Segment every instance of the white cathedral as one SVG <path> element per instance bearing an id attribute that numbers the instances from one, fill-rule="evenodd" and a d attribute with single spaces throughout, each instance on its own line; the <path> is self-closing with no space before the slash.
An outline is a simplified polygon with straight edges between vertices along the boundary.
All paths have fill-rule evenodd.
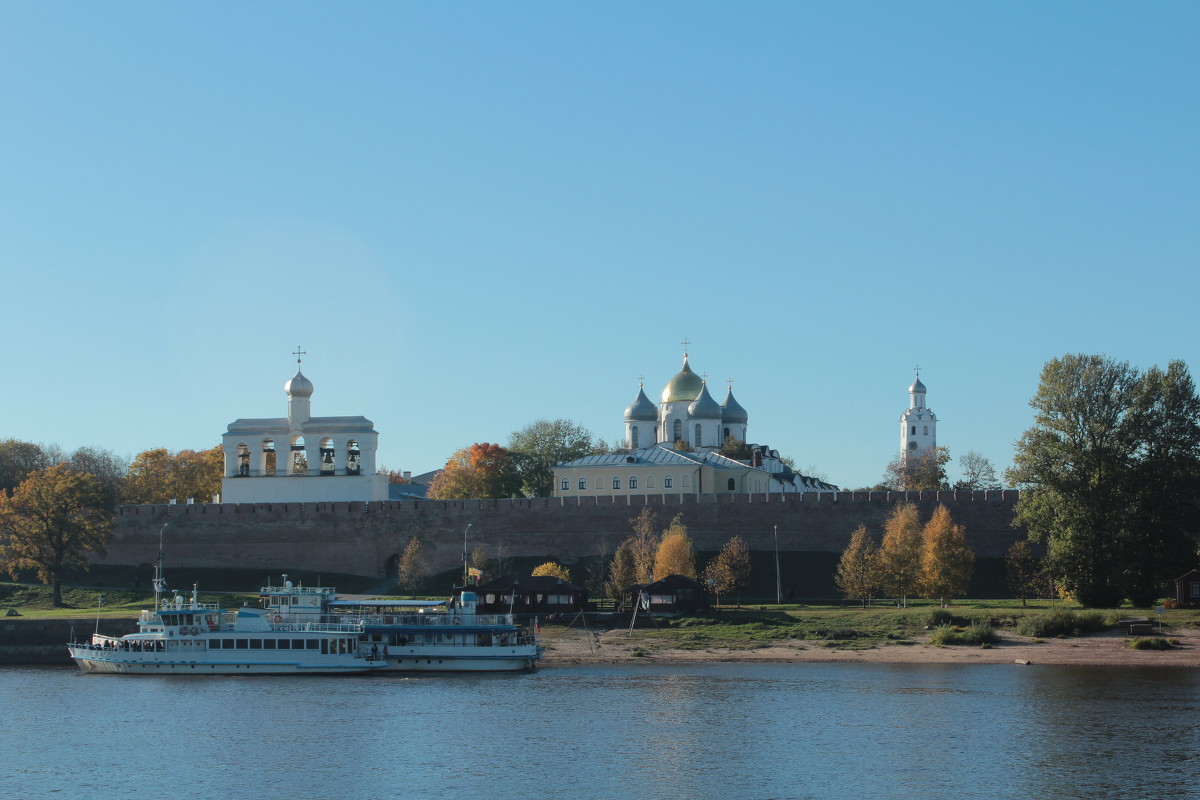
<path id="1" fill-rule="evenodd" d="M 835 492 L 838 487 L 794 472 L 780 460 L 779 453 L 764 445 L 748 445 L 748 458 L 731 458 L 718 452 L 728 438 L 741 445 L 747 444 L 748 413 L 734 398 L 731 387 L 723 403 L 718 404 L 708 391 L 707 382 L 692 370 L 686 352 L 681 370 L 666 383 L 657 406 L 647 397 L 642 386 L 631 405 L 624 411 L 626 453 L 587 456 L 555 465 L 555 496 L 609 496 L 639 494 L 675 494 Z"/>
<path id="2" fill-rule="evenodd" d="M 310 401 L 314 391 L 313 385 L 299 370 L 299 356 L 297 374 L 283 385 L 288 403 L 287 417 L 238 419 L 231 423 L 222 438 L 225 466 L 222 482 L 222 502 L 230 503 L 372 501 L 388 499 L 387 476 L 375 474 L 378 436 L 371 421 L 363 416 L 313 417 L 310 412 Z"/>

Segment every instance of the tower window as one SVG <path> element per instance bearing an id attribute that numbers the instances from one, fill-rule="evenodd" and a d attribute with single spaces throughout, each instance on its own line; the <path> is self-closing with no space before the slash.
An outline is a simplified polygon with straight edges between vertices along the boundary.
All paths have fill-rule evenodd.
<path id="1" fill-rule="evenodd" d="M 923 435 L 928 436 L 929 434 L 928 425 L 924 426 Z"/>
<path id="2" fill-rule="evenodd" d="M 698 447 L 702 446 L 701 426 L 698 422 L 694 427 L 694 445 Z"/>
<path id="3" fill-rule="evenodd" d="M 639 449 L 639 430 L 637 426 L 632 426 L 631 429 L 630 443 L 631 449 Z"/>
<path id="4" fill-rule="evenodd" d="M 911 435 L 916 435 L 916 426 L 914 425 L 912 426 L 911 427 Z"/>
<path id="5" fill-rule="evenodd" d="M 682 440 L 682 424 L 680 419 L 675 419 L 673 425 L 673 440 L 677 442 Z"/>

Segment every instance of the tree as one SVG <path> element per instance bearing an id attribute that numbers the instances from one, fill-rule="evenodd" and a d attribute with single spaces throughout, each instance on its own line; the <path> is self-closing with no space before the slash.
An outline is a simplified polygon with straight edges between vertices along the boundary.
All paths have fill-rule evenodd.
<path id="1" fill-rule="evenodd" d="M 34 472 L 44 469 L 52 465 L 50 458 L 40 445 L 10 438 L 0 442 L 0 490 L 10 491 L 16 488 Z"/>
<path id="2" fill-rule="evenodd" d="M 948 448 L 938 447 L 915 456 L 903 457 L 898 456 L 889 463 L 884 473 L 884 483 L 891 491 L 934 491 L 948 488 L 946 465 L 951 459 Z"/>
<path id="3" fill-rule="evenodd" d="M 944 609 L 953 597 L 965 595 L 974 569 L 975 556 L 966 542 L 964 527 L 954 523 L 949 510 L 943 505 L 938 505 L 922 532 L 921 571 L 921 584 L 926 597 L 939 599 Z"/>
<path id="4" fill-rule="evenodd" d="M 747 444 L 730 435 L 726 436 L 718 452 L 722 455 L 737 460 L 750 460 L 752 456 L 752 448 Z"/>
<path id="5" fill-rule="evenodd" d="M 78 472 L 82 472 L 94 476 L 99 481 L 103 507 L 114 510 L 123 500 L 129 465 L 127 457 L 120 457 L 110 451 L 97 448 L 81 447 L 72 453 L 63 463 Z"/>
<path id="6" fill-rule="evenodd" d="M 695 558 L 692 542 L 682 521 L 682 515 L 676 515 L 667 529 L 665 529 L 656 551 L 654 562 L 654 576 L 659 579 L 672 575 L 681 575 L 695 580 L 696 575 Z"/>
<path id="7" fill-rule="evenodd" d="M 860 600 L 865 608 L 879 582 L 880 562 L 879 554 L 875 541 L 870 535 L 865 525 L 860 525 L 852 532 L 849 544 L 842 554 L 836 570 L 835 579 L 839 588 L 847 598 Z"/>
<path id="8" fill-rule="evenodd" d="M 485 548 L 481 545 L 477 545 L 470 553 L 468 561 L 468 568 L 478 570 L 480 574 L 479 580 L 480 584 L 490 579 L 489 566 L 489 560 L 486 554 Z"/>
<path id="9" fill-rule="evenodd" d="M 429 485 L 427 496 L 431 499 L 507 498 L 520 495 L 520 478 L 507 450 L 499 445 L 488 443 L 477 443 L 455 452 L 442 470 Z"/>
<path id="10" fill-rule="evenodd" d="M 655 531 L 656 513 L 645 506 L 631 521 L 635 535 L 628 541 L 635 571 L 635 579 L 633 583 L 651 583 L 655 572 L 655 560 L 660 540 Z"/>
<path id="11" fill-rule="evenodd" d="M 954 490 L 993 490 L 1000 489 L 1001 485 L 996 475 L 995 470 L 990 461 L 981 454 L 973 450 L 968 450 L 957 459 L 962 476 L 954 485 Z"/>
<path id="12" fill-rule="evenodd" d="M 508 446 L 521 480 L 521 491 L 528 497 L 550 497 L 553 492 L 553 468 L 556 463 L 575 460 L 591 453 L 594 447 L 593 435 L 585 428 L 565 419 L 548 420 L 538 419 L 510 435 Z"/>
<path id="13" fill-rule="evenodd" d="M 419 538 L 414 536 L 410 538 L 399 559 L 397 576 L 399 585 L 415 595 L 422 580 L 428 575 L 429 567 L 422 544 Z"/>
<path id="14" fill-rule="evenodd" d="M 556 577 L 565 582 L 570 582 L 571 576 L 568 569 L 554 561 L 548 561 L 534 568 L 531 574 L 533 576 L 551 576 Z"/>
<path id="15" fill-rule="evenodd" d="M 1173 361 L 1165 372 L 1155 367 L 1143 375 L 1128 364 L 1097 355 L 1066 355 L 1045 364 L 1031 407 L 1035 410 L 1034 424 L 1019 440 L 1007 481 L 1022 489 L 1014 524 L 1025 524 L 1031 539 L 1047 543 L 1047 571 L 1063 591 L 1087 606 L 1116 606 L 1125 596 L 1139 603 L 1152 601 L 1194 543 L 1191 538 L 1200 521 L 1200 404 L 1185 364 Z"/>
<path id="16" fill-rule="evenodd" d="M 629 588 L 639 582 L 637 576 L 637 568 L 631 544 L 632 539 L 627 539 L 618 546 L 613 558 L 606 587 L 608 594 L 620 604 Z"/>
<path id="17" fill-rule="evenodd" d="M 718 556 L 709 563 L 704 572 L 705 579 L 709 581 L 718 598 L 721 594 L 738 593 L 738 604 L 740 608 L 740 591 L 749 585 L 752 572 L 752 565 L 749 548 L 741 537 L 736 535 L 727 541 Z"/>
<path id="18" fill-rule="evenodd" d="M 21 570 L 35 570 L 39 580 L 52 585 L 54 607 L 63 607 L 61 584 L 65 570 L 87 569 L 87 551 L 103 556 L 111 531 L 112 511 L 106 504 L 103 488 L 96 477 L 76 471 L 65 465 L 57 465 L 30 475 L 10 494 L 0 490 L 0 566 L 15 578 Z"/>
<path id="19" fill-rule="evenodd" d="M 907 607 L 907 596 L 917 594 L 920 588 L 921 570 L 922 530 L 916 505 L 901 504 L 896 506 L 884 523 L 885 530 L 879 555 L 880 577 L 884 589 L 900 600 L 902 605 Z"/>
<path id="20" fill-rule="evenodd" d="M 1027 605 L 1027 597 L 1038 593 L 1038 585 L 1040 581 L 1041 571 L 1039 560 L 1034 556 L 1028 541 L 1022 540 L 1013 543 L 1007 552 L 1005 562 L 1008 585 L 1013 594 L 1021 600 L 1023 607 Z"/>
<path id="21" fill-rule="evenodd" d="M 200 498 L 203 503 L 220 493 L 222 476 L 224 472 L 224 454 L 220 446 L 206 450 L 198 451 L 186 449 L 173 453 L 162 447 L 138 453 L 130 466 L 125 484 L 125 500 L 137 504 L 164 504 L 174 499 Z"/>

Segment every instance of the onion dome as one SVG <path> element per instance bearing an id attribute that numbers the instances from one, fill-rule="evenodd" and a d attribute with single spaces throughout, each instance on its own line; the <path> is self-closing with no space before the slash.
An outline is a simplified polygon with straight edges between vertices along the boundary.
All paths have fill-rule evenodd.
<path id="1" fill-rule="evenodd" d="M 290 380 L 286 382 L 284 388 L 286 394 L 290 397 L 311 397 L 314 391 L 313 384 L 298 370 L 297 374 Z"/>
<path id="2" fill-rule="evenodd" d="M 737 423 L 744 424 L 748 423 L 748 415 L 745 409 L 737 402 L 732 393 L 732 388 L 730 387 L 725 400 L 722 404 L 722 421 L 726 423 Z"/>
<path id="3" fill-rule="evenodd" d="M 665 386 L 662 393 L 662 403 L 681 401 L 691 401 L 697 399 L 703 387 L 703 380 L 691 370 L 685 353 L 683 367 Z"/>
<path id="4" fill-rule="evenodd" d="M 657 408 L 648 398 L 645 394 L 643 389 L 639 386 L 639 391 L 637 396 L 630 406 L 625 411 L 625 420 L 630 422 L 635 421 L 657 421 L 658 417 L 658 412 Z"/>
<path id="5" fill-rule="evenodd" d="M 926 389 L 925 385 L 921 382 L 918 376 L 912 385 L 910 386 L 909 391 L 911 393 L 926 393 Z"/>
<path id="6" fill-rule="evenodd" d="M 689 419 L 722 419 L 722 407 L 712 398 L 707 389 L 706 383 L 702 382 L 699 396 L 688 408 Z"/>

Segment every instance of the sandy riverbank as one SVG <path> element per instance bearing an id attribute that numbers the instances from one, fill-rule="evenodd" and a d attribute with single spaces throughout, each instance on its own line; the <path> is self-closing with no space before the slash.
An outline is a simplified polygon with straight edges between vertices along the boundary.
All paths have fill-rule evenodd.
<path id="1" fill-rule="evenodd" d="M 546 649 L 541 665 L 545 669 L 590 664 L 653 663 L 756 662 L 801 663 L 805 662 L 854 663 L 993 664 L 1067 665 L 1200 667 L 1200 631 L 1185 629 L 1166 631 L 1164 635 L 1179 639 L 1179 647 L 1168 651 L 1136 650 L 1124 646 L 1128 637 L 1116 631 L 1082 637 L 1051 639 L 1035 644 L 1029 638 L 1001 632 L 1001 642 L 988 648 L 970 646 L 936 647 L 926 643 L 927 636 L 915 637 L 912 644 L 881 644 L 871 649 L 853 649 L 849 646 L 827 646 L 821 641 L 792 641 L 755 649 L 731 649 L 685 650 L 662 647 L 659 640 L 622 630 L 587 632 L 580 629 L 544 633 L 542 642 Z"/>

